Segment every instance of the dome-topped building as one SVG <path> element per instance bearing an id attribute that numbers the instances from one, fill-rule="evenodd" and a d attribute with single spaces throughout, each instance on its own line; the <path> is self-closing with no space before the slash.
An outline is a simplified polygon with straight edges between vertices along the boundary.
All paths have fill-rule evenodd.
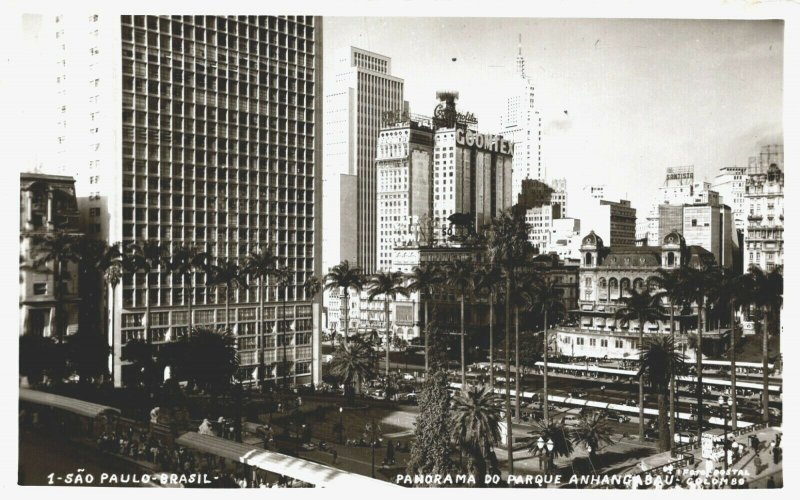
<path id="1" fill-rule="evenodd" d="M 686 267 L 707 267 L 715 264 L 714 254 L 703 248 L 695 245 L 687 245 L 684 236 L 678 231 L 669 232 L 663 239 L 660 246 L 605 246 L 602 238 L 591 230 L 581 241 L 581 259 L 579 275 L 578 308 L 572 312 L 577 321 L 570 326 L 557 328 L 557 345 L 560 353 L 567 356 L 624 359 L 637 357 L 639 332 L 651 334 L 670 332 L 670 321 L 666 319 L 640 325 L 636 320 L 626 323 L 615 318 L 615 312 L 624 305 L 624 299 L 630 296 L 634 291 L 656 293 L 658 288 L 653 278 L 658 275 L 659 270 L 674 270 Z M 694 315 L 689 315 L 688 324 Z"/>

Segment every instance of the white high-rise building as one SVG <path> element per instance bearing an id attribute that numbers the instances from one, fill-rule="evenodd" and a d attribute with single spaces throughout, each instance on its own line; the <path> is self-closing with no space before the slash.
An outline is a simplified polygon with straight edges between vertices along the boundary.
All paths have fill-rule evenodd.
<path id="1" fill-rule="evenodd" d="M 378 191 L 377 196 L 378 227 L 377 232 L 378 262 L 378 271 L 393 271 L 393 256 L 396 247 L 419 243 L 422 236 L 420 232 L 420 222 L 423 218 L 431 216 L 432 202 L 432 188 L 433 132 L 430 119 L 424 120 L 402 114 L 394 119 L 387 122 L 380 132 L 377 149 L 376 162 Z"/>
<path id="2" fill-rule="evenodd" d="M 527 210 L 525 216 L 525 221 L 528 226 L 528 239 L 533 246 L 541 253 L 545 253 L 545 249 L 550 243 L 553 224 L 554 220 L 553 215 L 553 205 L 541 205 L 543 206 L 534 207 Z"/>
<path id="3" fill-rule="evenodd" d="M 324 165 L 325 215 L 323 241 L 325 252 L 323 266 L 326 270 L 345 259 L 369 274 L 377 269 L 377 173 L 375 163 L 375 153 L 384 113 L 406 110 L 407 106 L 403 99 L 403 79 L 391 75 L 391 58 L 354 47 L 337 50 L 333 92 L 325 96 Z"/>
<path id="4" fill-rule="evenodd" d="M 190 300 L 194 326 L 230 327 L 235 335 L 240 364 L 258 380 L 303 383 L 319 382 L 319 301 L 308 296 L 302 285 L 311 274 L 321 275 L 321 139 L 322 19 L 314 16 L 98 15 L 70 14 L 53 18 L 60 120 L 57 138 L 64 167 L 75 172 L 79 208 L 87 232 L 105 241 L 127 244 L 148 239 L 174 244 L 190 243 L 218 258 L 238 259 L 271 243 L 280 263 L 294 271 L 290 285 L 280 294 L 286 305 L 276 310 L 280 289 L 272 283 L 231 292 L 230 319 L 226 318 L 224 291 L 197 285 L 205 282 L 200 272 L 190 278 L 194 286 L 186 287 L 181 278 L 161 268 L 149 273 L 124 272 L 109 313 L 114 383 L 123 386 L 134 367 L 120 359 L 123 346 L 133 339 L 145 339 L 157 345 L 188 334 Z M 260 293 L 265 296 L 264 316 L 260 318 Z"/>
<path id="5" fill-rule="evenodd" d="M 669 212 L 670 222 L 674 216 L 674 211 L 662 205 L 669 205 L 677 207 L 694 204 L 708 204 L 715 205 L 719 203 L 719 197 L 717 192 L 711 190 L 711 183 L 703 181 L 694 181 L 694 165 L 689 166 L 669 167 L 666 171 L 664 184 L 659 189 L 658 199 L 649 207 L 647 215 L 647 246 L 659 246 L 663 241 L 664 236 L 674 229 L 673 227 L 663 227 L 665 210 Z"/>
<path id="6" fill-rule="evenodd" d="M 719 194 L 721 198 L 720 202 L 725 204 L 731 207 L 734 219 L 734 223 L 737 230 L 744 231 L 746 225 L 745 206 L 745 197 L 746 167 L 741 167 L 733 166 L 731 167 L 722 167 L 714 180 L 711 184 L 711 188 Z"/>
<path id="7" fill-rule="evenodd" d="M 499 134 L 514 143 L 513 175 L 512 186 L 512 196 L 515 201 L 522 189 L 522 179 L 535 179 L 544 181 L 546 177 L 545 167 L 542 161 L 542 115 L 536 108 L 534 97 L 534 86 L 525 71 L 525 61 L 522 55 L 520 39 L 516 61 L 516 77 L 513 82 L 514 89 L 507 99 L 505 112 L 501 114 Z"/>

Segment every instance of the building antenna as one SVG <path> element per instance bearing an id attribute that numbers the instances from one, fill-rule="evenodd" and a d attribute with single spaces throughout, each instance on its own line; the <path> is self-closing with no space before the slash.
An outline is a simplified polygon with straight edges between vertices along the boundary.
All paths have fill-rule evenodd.
<path id="1" fill-rule="evenodd" d="M 522 79 L 526 78 L 525 73 L 525 62 L 521 50 L 521 32 L 518 36 L 518 55 L 516 59 L 516 67 L 518 74 Z"/>

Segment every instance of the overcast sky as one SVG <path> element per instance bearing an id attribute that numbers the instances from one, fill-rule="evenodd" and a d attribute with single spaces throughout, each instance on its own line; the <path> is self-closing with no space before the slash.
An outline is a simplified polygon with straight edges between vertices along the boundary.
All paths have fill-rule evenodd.
<path id="1" fill-rule="evenodd" d="M 582 19 L 325 17 L 324 21 L 325 93 L 333 76 L 332 55 L 337 48 L 352 45 L 392 57 L 392 74 L 405 79 L 405 95 L 414 113 L 429 114 L 435 105 L 435 91 L 444 89 L 460 91 L 459 108 L 476 113 L 481 131 L 495 132 L 514 70 L 520 33 L 527 72 L 535 87 L 537 105 L 545 115 L 543 153 L 549 178 L 567 177 L 570 195 L 589 183 L 607 183 L 618 197 L 628 197 L 642 214 L 663 181 L 665 167 L 695 164 L 695 178 L 712 180 L 720 166 L 745 165 L 761 144 L 782 142 L 783 22 L 777 21 L 608 20 Z"/>
<path id="2" fill-rule="evenodd" d="M 711 180 L 722 165 L 745 165 L 761 144 L 782 142 L 783 21 L 722 21 L 505 18 L 324 17 L 324 73 L 327 94 L 333 73 L 333 51 L 351 45 L 391 56 L 393 74 L 405 79 L 405 93 L 414 113 L 431 114 L 437 89 L 459 90 L 459 108 L 476 113 L 481 131 L 496 132 L 515 66 L 519 34 L 528 75 L 535 85 L 536 102 L 544 117 L 543 155 L 549 179 L 566 176 L 571 196 L 587 183 L 608 183 L 612 195 L 629 198 L 642 216 L 669 166 L 695 164 L 696 177 Z M 24 49 L 16 69 L 20 87 L 38 90 L 17 97 L 15 128 L 41 132 L 52 127 L 52 91 L 44 82 L 53 82 L 51 59 L 36 38 L 38 18 L 30 16 L 16 26 Z M 23 168 L 49 162 L 47 146 L 26 153 Z"/>

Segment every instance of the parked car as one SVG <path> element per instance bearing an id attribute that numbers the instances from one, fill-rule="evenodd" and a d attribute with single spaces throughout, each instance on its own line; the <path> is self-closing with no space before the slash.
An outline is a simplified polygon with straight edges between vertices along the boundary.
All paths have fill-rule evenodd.
<path id="1" fill-rule="evenodd" d="M 385 397 L 385 391 L 382 389 L 371 389 L 367 391 L 366 392 L 366 396 L 375 399 L 384 399 Z"/>
<path id="2" fill-rule="evenodd" d="M 402 375 L 402 379 L 406 381 L 414 381 L 415 379 L 415 378 L 412 374 L 408 373 L 403 373 Z"/>
<path id="3" fill-rule="evenodd" d="M 580 418 L 576 415 L 570 414 L 566 415 L 562 417 L 563 424 L 567 427 L 576 427 L 580 425 Z"/>
<path id="4" fill-rule="evenodd" d="M 694 443 L 697 441 L 696 435 L 689 432 L 676 432 L 674 436 L 674 442 L 679 444 Z"/>
<path id="5" fill-rule="evenodd" d="M 417 394 L 413 392 L 409 393 L 402 393 L 397 395 L 396 398 L 399 401 L 404 402 L 415 403 L 417 400 Z"/>
<path id="6" fill-rule="evenodd" d="M 616 421 L 620 423 L 628 422 L 632 419 L 628 416 L 617 412 L 606 412 L 605 417 L 608 420 L 612 421 Z"/>
<path id="7" fill-rule="evenodd" d="M 578 399 L 582 399 L 587 397 L 588 395 L 589 394 L 584 391 L 577 391 L 573 392 L 569 392 L 568 395 L 571 398 Z"/>

